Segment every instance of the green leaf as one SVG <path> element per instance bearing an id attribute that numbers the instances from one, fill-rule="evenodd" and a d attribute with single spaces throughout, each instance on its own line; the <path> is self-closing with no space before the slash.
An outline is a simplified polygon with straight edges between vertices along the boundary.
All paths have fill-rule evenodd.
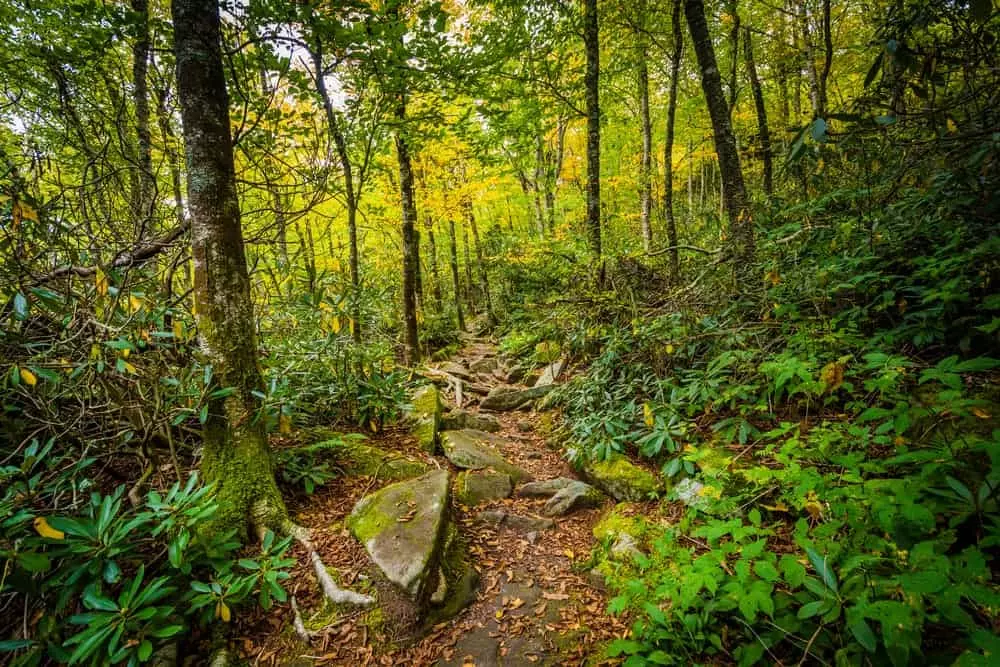
<path id="1" fill-rule="evenodd" d="M 822 578 L 824 583 L 829 590 L 835 593 L 838 591 L 837 579 L 834 573 L 830 567 L 825 556 L 821 556 L 815 551 L 811 549 L 807 549 L 807 555 L 815 568 Z"/>
<path id="2" fill-rule="evenodd" d="M 811 125 L 811 134 L 813 139 L 818 142 L 821 143 L 825 142 L 827 135 L 827 123 L 825 119 L 821 118 L 816 118 Z"/>
<path id="3" fill-rule="evenodd" d="M 754 563 L 754 572 L 763 579 L 769 582 L 775 582 L 779 577 L 779 573 L 776 567 L 770 562 L 761 560 Z"/>
<path id="4" fill-rule="evenodd" d="M 23 321 L 27 319 L 29 312 L 29 304 L 27 299 L 24 294 L 19 291 L 15 293 L 13 301 L 13 308 L 16 319 Z"/>
<path id="5" fill-rule="evenodd" d="M 849 628 L 854 637 L 863 648 L 870 653 L 875 653 L 877 646 L 877 639 L 872 629 L 864 618 L 859 618 L 850 624 Z"/>
<path id="6" fill-rule="evenodd" d="M 825 600 L 817 600 L 804 605 L 798 610 L 797 617 L 800 619 L 807 619 L 822 613 L 829 602 Z"/>
<path id="7" fill-rule="evenodd" d="M 139 647 L 137 655 L 140 662 L 144 662 L 148 660 L 152 654 L 153 650 L 153 646 L 151 642 L 147 639 L 142 641 Z"/>

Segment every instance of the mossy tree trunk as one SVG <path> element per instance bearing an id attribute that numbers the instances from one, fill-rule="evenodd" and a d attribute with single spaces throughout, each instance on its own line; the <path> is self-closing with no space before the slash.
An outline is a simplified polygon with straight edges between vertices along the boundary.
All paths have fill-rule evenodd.
<path id="1" fill-rule="evenodd" d="M 192 231 L 192 254 L 194 266 L 194 296 L 203 360 L 212 367 L 210 392 L 228 389 L 210 400 L 204 435 L 202 470 L 206 481 L 217 484 L 219 508 L 218 525 L 253 527 L 259 532 L 265 528 L 281 526 L 286 519 L 286 511 L 275 481 L 264 425 L 259 418 L 260 403 L 253 393 L 264 387 L 258 362 L 255 326 L 237 196 L 227 92 L 221 54 L 218 0 L 173 0 L 172 5 L 179 100 L 181 108 L 187 163 L 187 188 Z"/>
<path id="2" fill-rule="evenodd" d="M 583 27 L 586 60 L 585 77 L 585 90 L 587 125 L 587 210 L 586 223 L 590 250 L 597 259 L 602 256 L 600 178 L 600 124 L 599 87 L 600 53 L 597 0 L 584 0 Z"/>
<path id="3" fill-rule="evenodd" d="M 674 0 L 672 10 L 672 50 L 670 60 L 670 72 L 666 130 L 664 146 L 664 183 L 663 206 L 668 245 L 670 249 L 670 277 L 676 283 L 680 278 L 677 223 L 674 214 L 673 179 L 673 149 L 674 143 L 678 85 L 683 47 L 683 33 L 681 23 L 681 4 L 684 0 Z M 691 195 L 691 178 L 689 169 L 688 195 L 690 209 Z"/>

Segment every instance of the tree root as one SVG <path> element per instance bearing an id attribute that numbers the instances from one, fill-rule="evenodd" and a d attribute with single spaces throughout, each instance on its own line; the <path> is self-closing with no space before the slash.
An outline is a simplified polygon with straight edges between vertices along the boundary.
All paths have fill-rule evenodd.
<path id="1" fill-rule="evenodd" d="M 375 602 L 374 598 L 339 587 L 330 575 L 311 541 L 309 530 L 286 519 L 281 526 L 282 532 L 295 538 L 305 549 L 312 564 L 317 579 L 325 597 L 334 604 L 348 604 L 363 607 L 371 606 Z"/>

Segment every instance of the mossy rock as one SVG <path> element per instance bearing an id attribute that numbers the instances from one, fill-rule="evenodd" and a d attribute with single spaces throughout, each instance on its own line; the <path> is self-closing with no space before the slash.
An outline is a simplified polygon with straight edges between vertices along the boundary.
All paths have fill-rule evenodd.
<path id="1" fill-rule="evenodd" d="M 347 476 L 374 476 L 381 480 L 396 481 L 417 477 L 428 471 L 429 467 L 425 462 L 404 455 L 367 444 L 362 441 L 364 437 L 357 434 L 339 435 L 326 431 L 328 439 L 300 448 L 304 451 L 327 454 Z"/>
<path id="2" fill-rule="evenodd" d="M 620 503 L 611 509 L 594 525 L 593 532 L 595 539 L 601 542 L 608 540 L 614 540 L 618 535 L 626 534 L 636 538 L 641 538 L 646 531 L 646 518 L 641 514 L 630 516 L 625 514 L 625 510 L 636 507 L 627 503 Z"/>
<path id="3" fill-rule="evenodd" d="M 456 500 L 466 506 L 474 506 L 484 503 L 509 497 L 512 491 L 513 483 L 509 474 L 488 470 L 472 470 L 459 473 L 456 480 Z"/>
<path id="4" fill-rule="evenodd" d="M 436 470 L 417 478 L 389 485 L 361 499 L 356 505 L 346 523 L 349 530 L 365 547 L 373 562 L 384 577 L 401 591 L 420 608 L 427 602 L 437 583 L 435 574 L 443 551 L 443 543 L 449 523 L 449 474 L 447 470 Z"/>
<path id="5" fill-rule="evenodd" d="M 630 462 L 626 457 L 618 455 L 603 461 L 595 461 L 585 464 L 582 469 L 584 476 L 593 484 L 619 501 L 641 501 L 658 497 L 664 489 L 663 483 L 657 475 Z"/>
<path id="6" fill-rule="evenodd" d="M 471 566 L 468 556 L 467 545 L 453 524 L 449 524 L 445 540 L 444 550 L 439 570 L 439 576 L 443 577 L 445 589 L 444 599 L 434 605 L 428 610 L 423 629 L 428 630 L 439 623 L 455 616 L 476 599 L 480 581 L 479 573 Z"/>
<path id="7" fill-rule="evenodd" d="M 447 458 L 457 467 L 462 469 L 477 470 L 490 468 L 509 475 L 515 484 L 530 479 L 531 475 L 527 471 L 506 461 L 496 448 L 506 443 L 504 438 L 488 433 L 471 429 L 465 429 L 457 431 L 447 431 L 442 434 L 442 448 Z"/>
<path id="8" fill-rule="evenodd" d="M 437 449 L 439 433 L 441 429 L 442 415 L 442 405 L 438 388 L 433 385 L 424 385 L 415 390 L 410 403 L 407 416 L 412 425 L 412 432 L 417 439 L 420 448 L 430 454 L 434 454 Z"/>

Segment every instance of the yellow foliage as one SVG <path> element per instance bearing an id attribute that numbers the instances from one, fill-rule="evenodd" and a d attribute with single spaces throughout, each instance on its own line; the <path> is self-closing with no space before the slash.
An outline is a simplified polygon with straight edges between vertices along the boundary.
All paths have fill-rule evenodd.
<path id="1" fill-rule="evenodd" d="M 50 526 L 45 517 L 36 517 L 33 522 L 33 525 L 37 533 L 41 536 L 48 539 L 60 540 L 64 539 L 65 535 L 63 531 L 58 530 Z"/>

